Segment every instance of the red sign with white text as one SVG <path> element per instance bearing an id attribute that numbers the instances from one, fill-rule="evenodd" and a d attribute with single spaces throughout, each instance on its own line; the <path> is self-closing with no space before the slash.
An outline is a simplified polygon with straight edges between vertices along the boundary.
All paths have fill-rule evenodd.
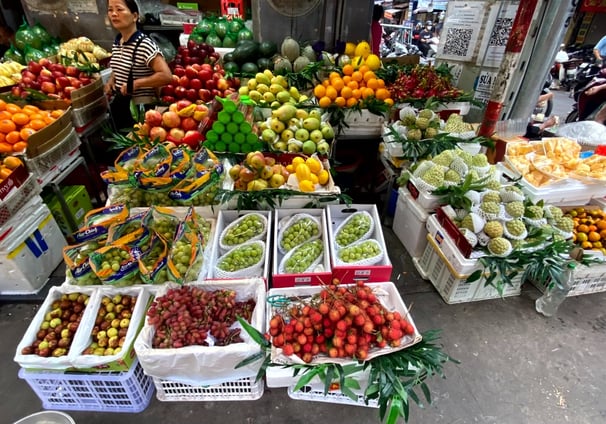
<path id="1" fill-rule="evenodd" d="M 583 0 L 582 5 L 581 3 L 580 9 L 582 12 L 595 13 L 606 13 L 606 0 Z"/>

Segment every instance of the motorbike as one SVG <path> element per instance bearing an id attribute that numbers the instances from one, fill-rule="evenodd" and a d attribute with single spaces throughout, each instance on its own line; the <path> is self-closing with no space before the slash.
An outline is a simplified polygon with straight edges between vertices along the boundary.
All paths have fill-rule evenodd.
<path id="1" fill-rule="evenodd" d="M 411 43 L 405 43 L 401 31 L 396 30 L 383 35 L 383 41 L 381 45 L 381 56 L 386 58 L 397 57 L 405 55 L 420 55 L 420 52 L 417 46 Z"/>
<path id="2" fill-rule="evenodd" d="M 575 102 L 571 111 L 567 116 L 565 120 L 566 123 L 575 122 L 581 120 L 591 119 L 592 114 L 598 111 L 601 103 L 598 99 L 593 99 L 584 93 L 590 88 L 596 86 L 601 85 L 606 83 L 606 68 L 602 68 L 598 65 L 594 63 L 588 64 L 578 70 L 573 87 L 572 96 Z"/>

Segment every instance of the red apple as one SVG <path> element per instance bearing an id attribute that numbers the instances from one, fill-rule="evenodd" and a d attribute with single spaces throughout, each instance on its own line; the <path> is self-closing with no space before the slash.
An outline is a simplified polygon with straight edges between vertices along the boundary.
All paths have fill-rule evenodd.
<path id="1" fill-rule="evenodd" d="M 214 79 L 210 79 L 205 82 L 205 88 L 209 90 L 215 89 L 216 87 L 216 82 Z"/>
<path id="2" fill-rule="evenodd" d="M 210 69 L 206 69 L 202 67 L 200 71 L 198 73 L 198 78 L 203 82 L 204 82 L 211 79 L 212 77 L 212 72 Z M 203 66 L 205 65 L 200 65 Z"/>
<path id="3" fill-rule="evenodd" d="M 181 141 L 183 138 L 185 134 L 184 130 L 180 128 L 171 128 L 168 135 L 176 141 Z"/>
<path id="4" fill-rule="evenodd" d="M 65 74 L 66 68 L 65 70 L 65 66 L 60 63 L 52 63 L 49 65 L 49 69 L 54 72 L 56 71 L 61 73 L 64 74 Z"/>
<path id="5" fill-rule="evenodd" d="M 228 89 L 229 87 L 229 85 L 226 79 L 222 78 L 221 78 L 217 80 L 217 89 L 218 89 L 223 91 Z"/>
<path id="6" fill-rule="evenodd" d="M 203 139 L 202 134 L 196 130 L 190 130 L 185 133 L 185 134 L 181 141 L 189 146 L 194 149 L 198 149 L 200 143 Z"/>
<path id="7" fill-rule="evenodd" d="M 162 115 L 162 122 L 164 127 L 171 128 L 176 128 L 180 126 L 181 119 L 180 118 L 176 112 L 170 110 L 165 112 Z"/>
<path id="8" fill-rule="evenodd" d="M 47 81 L 45 81 L 41 83 L 41 90 L 46 93 L 49 94 L 54 94 L 56 91 L 56 87 L 54 83 Z"/>
<path id="9" fill-rule="evenodd" d="M 40 73 L 42 69 L 42 65 L 41 65 L 33 60 L 28 63 L 27 69 L 31 72 L 37 75 L 38 74 Z"/>
<path id="10" fill-rule="evenodd" d="M 198 74 L 198 72 L 191 66 L 189 66 L 185 68 L 185 75 L 188 79 L 197 78 Z"/>
<path id="11" fill-rule="evenodd" d="M 171 104 L 175 102 L 176 100 L 174 96 L 166 95 L 164 96 L 162 96 L 161 101 L 166 104 Z"/>
<path id="12" fill-rule="evenodd" d="M 176 86 L 174 92 L 176 98 L 181 99 L 185 98 L 187 93 L 187 89 L 185 87 L 181 86 Z"/>
<path id="13" fill-rule="evenodd" d="M 191 79 L 190 80 L 190 88 L 196 90 L 198 90 L 203 87 L 201 86 L 203 85 L 201 80 L 197 78 L 197 74 L 196 73 L 196 77 Z"/>
<path id="14" fill-rule="evenodd" d="M 44 67 L 48 67 L 51 63 L 49 59 L 47 58 L 43 58 L 39 60 L 38 63 Z"/>
<path id="15" fill-rule="evenodd" d="M 192 89 L 194 88 L 189 88 L 187 91 L 186 95 L 187 99 L 193 102 L 197 101 L 199 99 L 198 94 L 198 90 Z"/>
<path id="16" fill-rule="evenodd" d="M 162 114 L 157 110 L 151 109 L 145 112 L 145 121 L 149 126 L 151 128 L 162 125 Z"/>
<path id="17" fill-rule="evenodd" d="M 183 67 L 179 66 L 176 66 L 173 72 L 177 77 L 181 77 L 185 75 L 185 70 Z"/>
<path id="18" fill-rule="evenodd" d="M 192 103 L 192 102 L 186 99 L 183 99 L 176 102 L 176 110 L 178 111 L 187 107 L 191 105 Z"/>
<path id="19" fill-rule="evenodd" d="M 71 86 L 71 82 L 70 81 L 67 77 L 63 76 L 61 76 L 56 79 L 57 83 L 57 84 L 60 88 L 64 89 L 69 86 Z"/>
<path id="20" fill-rule="evenodd" d="M 66 75 L 69 76 L 75 77 L 77 76 L 79 72 L 76 66 L 67 66 L 65 72 Z"/>
<path id="21" fill-rule="evenodd" d="M 161 142 L 165 141 L 167 136 L 167 131 L 162 127 L 158 126 L 156 127 L 152 127 L 149 131 L 149 135 L 152 140 L 156 141 Z"/>
<path id="22" fill-rule="evenodd" d="M 202 89 L 198 90 L 198 95 L 201 100 L 205 102 L 209 102 L 212 98 L 212 95 L 210 90 L 206 89 Z"/>
<path id="23" fill-rule="evenodd" d="M 173 96 L 175 88 L 174 85 L 170 84 L 167 85 L 162 87 L 161 90 L 161 96 Z"/>
<path id="24" fill-rule="evenodd" d="M 194 130 L 198 127 L 199 123 L 192 117 L 186 117 L 181 120 L 181 128 L 185 131 Z"/>
<path id="25" fill-rule="evenodd" d="M 72 86 L 76 88 L 80 88 L 82 86 L 82 82 L 77 78 L 73 77 L 68 77 L 69 80 L 71 85 Z"/>

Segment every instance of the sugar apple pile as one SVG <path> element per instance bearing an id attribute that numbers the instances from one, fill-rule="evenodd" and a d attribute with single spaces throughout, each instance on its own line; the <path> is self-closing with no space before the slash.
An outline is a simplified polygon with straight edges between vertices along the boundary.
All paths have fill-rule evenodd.
<path id="1" fill-rule="evenodd" d="M 447 132 L 465 139 L 472 138 L 476 135 L 471 124 L 463 122 L 463 117 L 456 113 L 454 113 L 449 116 L 444 125 L 443 130 Z"/>
<path id="2" fill-rule="evenodd" d="M 483 246 L 492 254 L 496 256 L 506 255 L 514 248 L 523 248 L 527 241 L 532 226 L 548 226 L 557 229 L 556 236 L 567 238 L 571 236 L 574 225 L 572 219 L 564 215 L 560 208 L 552 205 L 544 206 L 529 204 L 525 204 L 525 199 L 521 191 L 516 186 L 505 186 L 496 191 L 490 189 L 468 196 L 472 202 L 471 211 L 454 221 L 473 247 Z"/>
<path id="3" fill-rule="evenodd" d="M 423 109 L 417 112 L 413 107 L 404 107 L 400 112 L 399 132 L 405 134 L 406 138 L 409 140 L 417 141 L 425 139 L 434 138 L 439 132 L 441 128 L 441 122 L 439 117 L 436 113 L 429 109 Z"/>

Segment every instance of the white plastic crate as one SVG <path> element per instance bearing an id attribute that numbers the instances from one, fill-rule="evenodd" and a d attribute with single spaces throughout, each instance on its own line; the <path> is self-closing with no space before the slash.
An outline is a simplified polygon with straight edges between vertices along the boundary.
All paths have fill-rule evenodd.
<path id="1" fill-rule="evenodd" d="M 579 265 L 574 269 L 574 281 L 572 287 L 567 296 L 569 297 L 606 291 L 606 264 L 596 264 L 591 266 Z M 545 289 L 544 285 L 536 281 L 530 280 L 533 285 L 543 293 Z"/>
<path id="2" fill-rule="evenodd" d="M 2 200 L 0 200 L 0 226 L 4 225 L 10 218 L 19 214 L 22 207 L 26 205 L 29 201 L 31 199 L 41 193 L 42 190 L 35 177 L 33 174 L 29 174 L 29 175 L 23 184 L 17 188 L 13 188 L 9 194 Z"/>
<path id="3" fill-rule="evenodd" d="M 41 177 L 53 170 L 57 165 L 79 148 L 81 142 L 74 128 L 72 128 L 68 133 L 66 137 L 55 145 L 49 150 L 37 156 L 30 158 L 26 158 L 26 163 L 29 170 L 34 173 L 37 177 Z"/>
<path id="4" fill-rule="evenodd" d="M 479 268 L 478 265 L 477 259 L 467 258 L 463 255 L 450 236 L 441 225 L 435 215 L 430 215 L 427 220 L 426 225 L 427 233 L 432 237 L 434 242 L 440 247 L 441 251 L 448 261 L 453 267 L 456 272 L 460 274 L 470 274 Z"/>
<path id="5" fill-rule="evenodd" d="M 344 126 L 342 132 L 338 135 L 339 139 L 348 139 L 371 137 L 380 137 L 382 132 L 383 124 L 386 118 L 382 115 L 377 115 L 372 113 L 366 109 L 362 109 L 360 112 L 351 110 L 346 112 L 345 123 L 349 126 Z"/>
<path id="6" fill-rule="evenodd" d="M 458 273 L 456 267 L 450 263 L 432 236 L 427 234 L 428 243 L 424 253 L 418 263 L 423 273 L 427 275 L 434 286 L 445 302 L 449 304 L 459 303 L 520 295 L 521 291 L 521 276 L 516 277 L 512 285 L 506 285 L 501 296 L 493 286 L 485 286 L 485 278 L 481 278 L 468 284 L 466 280 L 472 272 L 465 274 Z M 480 269 L 481 266 L 476 259 L 476 269 Z M 446 239 L 444 239 L 444 243 L 451 243 Z"/>
<path id="7" fill-rule="evenodd" d="M 225 382 L 221 384 L 202 386 L 193 386 L 174 381 L 153 378 L 156 389 L 156 396 L 159 401 L 225 401 L 256 400 L 262 397 L 264 390 L 264 384 L 263 380 L 255 381 L 254 376 L 237 380 Z"/>
<path id="8" fill-rule="evenodd" d="M 104 115 L 108 110 L 109 104 L 108 106 L 107 96 L 103 95 L 85 107 L 73 109 L 72 114 L 72 120 L 73 124 L 76 128 L 80 128 L 84 127 L 100 116 Z"/>
<path id="9" fill-rule="evenodd" d="M 324 389 L 308 385 L 303 387 L 299 390 L 294 392 L 293 387 L 289 387 L 287 393 L 290 398 L 296 400 L 302 400 L 349 405 L 356 406 L 362 406 L 378 408 L 378 401 L 375 399 L 369 400 L 368 404 L 366 404 L 363 394 L 358 394 L 358 399 L 354 400 L 344 394 L 339 390 L 331 390 L 324 394 Z"/>
<path id="10" fill-rule="evenodd" d="M 427 244 L 426 233 L 427 235 L 426 222 L 429 216 L 427 212 L 420 206 L 405 188 L 399 188 L 398 193 L 398 198 L 392 226 L 392 229 L 411 257 L 420 257 L 423 253 Z"/>
<path id="11" fill-rule="evenodd" d="M 28 208 L 29 213 L 23 217 L 21 222 L 13 227 L 0 244 L 0 290 L 1 294 L 30 294 L 37 293 L 63 259 L 62 254 L 62 247 L 67 244 L 63 233 L 46 205 L 40 203 L 32 209 Z"/>
<path id="12" fill-rule="evenodd" d="M 143 411 L 149 404 L 154 391 L 154 385 L 151 377 L 145 375 L 137 360 L 128 372 L 83 373 L 46 371 L 27 371 L 21 368 L 18 374 L 20 378 L 25 380 L 40 399 L 45 409 L 109 412 L 127 412 L 134 413 Z"/>

